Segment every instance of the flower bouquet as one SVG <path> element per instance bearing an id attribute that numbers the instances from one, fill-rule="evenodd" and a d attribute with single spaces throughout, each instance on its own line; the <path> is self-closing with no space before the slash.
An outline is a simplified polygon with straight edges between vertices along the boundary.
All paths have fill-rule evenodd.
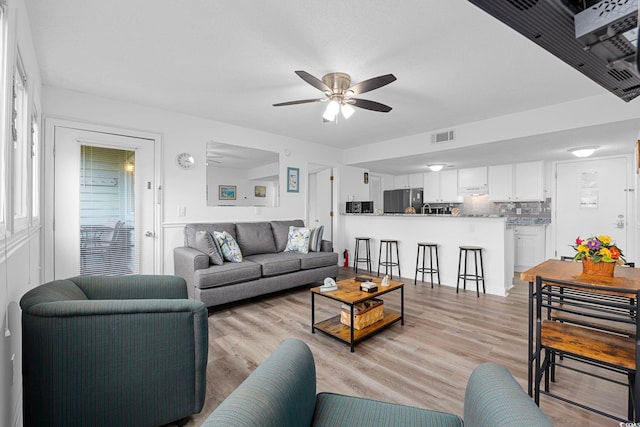
<path id="1" fill-rule="evenodd" d="M 622 251 L 608 235 L 598 235 L 584 239 L 576 238 L 575 245 L 571 245 L 576 252 L 574 257 L 574 261 L 583 261 L 583 273 L 607 276 L 612 276 L 616 264 L 625 265 L 625 260 Z"/>

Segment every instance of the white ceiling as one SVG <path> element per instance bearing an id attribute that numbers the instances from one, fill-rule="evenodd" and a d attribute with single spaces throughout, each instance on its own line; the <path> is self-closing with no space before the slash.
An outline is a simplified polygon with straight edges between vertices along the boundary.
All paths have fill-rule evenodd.
<path id="1" fill-rule="evenodd" d="M 193 115 L 335 147 L 354 147 L 607 93 L 609 92 L 465 0 L 285 0 L 263 1 L 235 0 L 133 0 L 26 0 L 44 84 Z M 358 109 L 351 119 L 335 124 L 322 123 L 323 102 L 273 108 L 272 103 L 319 97 L 323 94 L 293 74 L 301 69 L 319 78 L 329 72 L 341 71 L 350 74 L 354 83 L 392 72 L 398 81 L 361 96 L 394 107 L 388 114 Z M 618 125 L 494 144 L 497 150 L 480 147 L 439 153 L 443 162 L 464 166 L 483 161 L 495 163 L 526 159 L 526 153 L 539 158 L 552 156 L 557 151 L 566 154 L 565 140 L 590 137 L 620 132 L 634 140 L 638 134 L 638 120 Z M 393 172 L 391 165 L 398 164 L 406 174 L 410 159 L 386 160 L 378 164 Z M 610 153 L 623 148 L 611 143 Z M 411 161 L 423 161 L 417 155 Z"/>

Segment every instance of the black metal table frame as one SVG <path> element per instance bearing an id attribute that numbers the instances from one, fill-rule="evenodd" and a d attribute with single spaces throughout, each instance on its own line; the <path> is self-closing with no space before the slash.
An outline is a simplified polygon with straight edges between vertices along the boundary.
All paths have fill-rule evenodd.
<path id="1" fill-rule="evenodd" d="M 321 293 L 321 295 L 327 298 L 346 304 L 350 306 L 350 341 L 346 343 L 350 344 L 350 351 L 354 352 L 356 343 L 387 328 L 397 322 L 399 320 L 403 326 L 404 324 L 404 285 L 399 288 L 401 292 L 400 304 L 401 306 L 401 311 L 399 319 L 397 319 L 356 341 L 354 335 L 354 319 L 355 315 L 354 310 L 354 305 L 362 301 L 350 303 L 338 298 L 334 297 L 328 293 Z M 312 327 L 311 332 L 314 333 L 318 330 L 335 339 L 345 342 L 344 340 L 339 337 L 316 327 L 315 316 L 315 298 L 316 292 L 311 292 L 311 323 Z M 396 286 L 395 288 L 381 291 L 376 293 L 375 297 L 398 290 Z"/>

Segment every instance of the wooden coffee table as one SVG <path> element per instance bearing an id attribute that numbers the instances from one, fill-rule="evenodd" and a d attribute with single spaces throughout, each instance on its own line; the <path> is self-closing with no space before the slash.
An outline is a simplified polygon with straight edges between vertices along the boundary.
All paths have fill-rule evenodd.
<path id="1" fill-rule="evenodd" d="M 354 352 L 355 344 L 399 321 L 404 325 L 404 283 L 397 281 L 390 281 L 390 287 L 381 287 L 381 278 L 370 278 L 370 280 L 378 285 L 378 291 L 371 293 L 360 291 L 360 282 L 350 279 L 342 280 L 337 282 L 338 290 L 321 293 L 320 287 L 311 288 L 311 313 L 312 333 L 318 330 L 350 345 L 351 352 Z M 361 330 L 354 330 L 354 305 L 399 289 L 401 293 L 400 301 L 402 310 L 399 314 L 385 309 L 383 319 Z M 350 306 L 351 326 L 341 324 L 340 315 L 315 323 L 315 295 L 328 298 Z"/>

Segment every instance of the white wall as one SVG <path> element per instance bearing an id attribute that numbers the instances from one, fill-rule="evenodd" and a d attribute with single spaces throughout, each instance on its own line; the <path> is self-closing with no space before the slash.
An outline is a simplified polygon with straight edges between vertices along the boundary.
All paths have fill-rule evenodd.
<path id="1" fill-rule="evenodd" d="M 182 229 L 185 223 L 223 221 L 255 221 L 277 219 L 306 219 L 308 162 L 335 166 L 342 157 L 341 151 L 316 144 L 244 128 L 206 119 L 104 98 L 97 97 L 52 87 L 43 86 L 43 112 L 47 117 L 68 119 L 95 124 L 155 133 L 162 136 L 162 165 L 163 206 L 162 223 L 158 232 L 163 234 L 162 257 L 164 264 L 159 273 L 173 274 L 173 248 L 183 244 Z M 281 153 L 280 170 L 280 206 L 271 208 L 237 207 L 211 207 L 206 205 L 206 168 L 205 143 L 211 140 Z M 300 193 L 287 193 L 285 184 L 287 167 L 300 168 Z M 187 170 L 178 169 L 174 161 L 176 154 L 187 152 L 193 155 L 196 163 L 194 168 Z M 49 164 L 45 164 L 45 175 L 47 180 L 53 180 L 53 172 Z M 186 217 L 178 217 L 178 206 L 186 206 Z M 46 215 L 52 215 L 51 203 L 47 202 Z M 45 141 L 45 150 L 51 151 L 50 141 Z"/>
<path id="2" fill-rule="evenodd" d="M 21 196 L 30 202 L 32 198 L 30 181 L 32 174 L 30 157 L 25 166 L 28 178 L 26 187 L 21 189 L 13 180 L 11 159 L 13 148 L 10 126 L 12 108 L 11 91 L 11 81 L 16 62 L 18 48 L 27 76 L 27 88 L 29 104 L 28 118 L 36 111 L 40 112 L 41 87 L 39 70 L 31 37 L 31 32 L 24 0 L 8 1 L 7 56 L 6 70 L 0 69 L 1 124 L 0 145 L 4 150 L 0 152 L 0 173 L 4 174 L 5 188 L 0 188 L 0 197 L 5 193 L 8 204 L 0 203 L 0 207 L 5 210 L 6 228 L 0 224 L 0 298 L 2 333 L 0 337 L 0 426 L 22 426 L 22 341 L 20 299 L 26 291 L 39 284 L 41 280 L 41 268 L 40 223 L 37 217 L 28 216 L 27 221 L 13 224 L 11 220 L 12 214 L 11 201 L 13 197 L 12 191 L 21 191 Z"/>

